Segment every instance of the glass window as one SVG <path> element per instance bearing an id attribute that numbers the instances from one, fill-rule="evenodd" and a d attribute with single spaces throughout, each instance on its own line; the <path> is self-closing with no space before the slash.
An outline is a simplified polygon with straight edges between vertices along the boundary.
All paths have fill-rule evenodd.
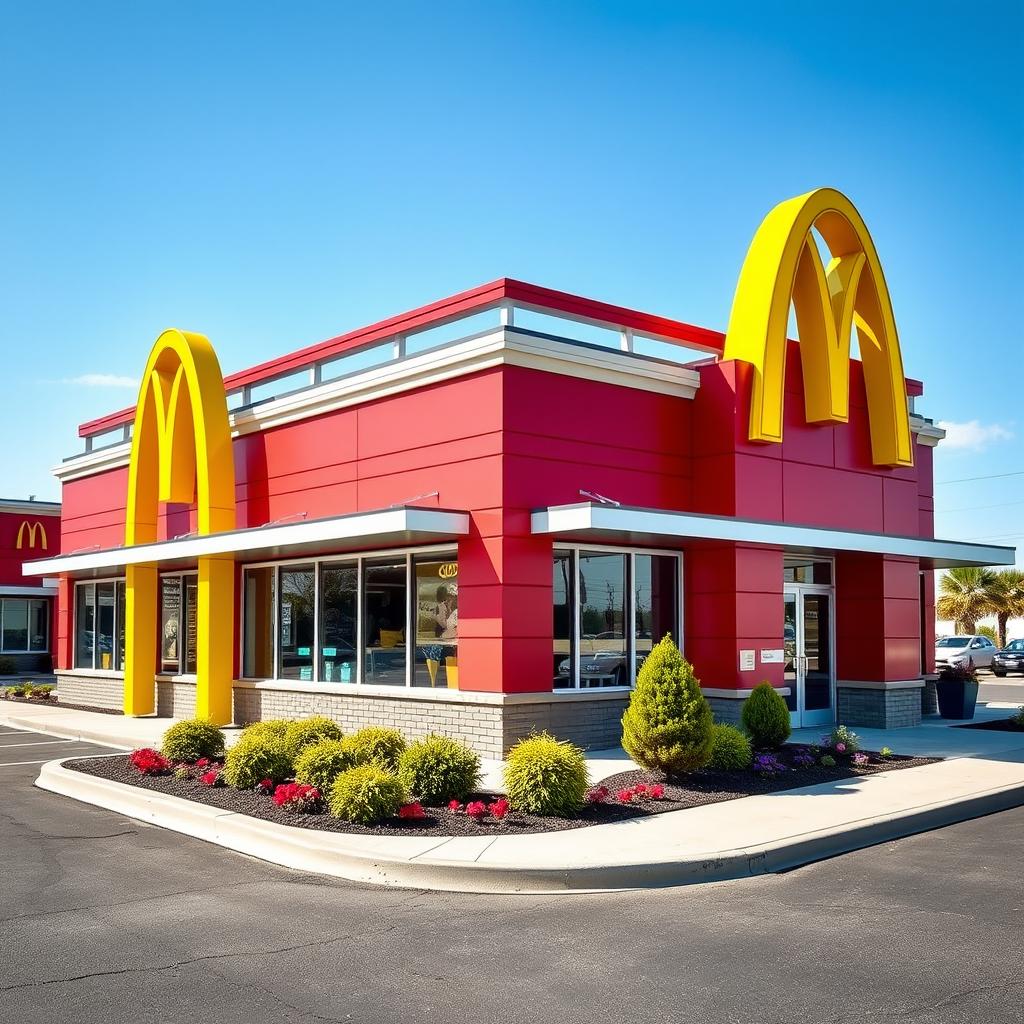
<path id="1" fill-rule="evenodd" d="M 365 645 L 363 672 L 363 680 L 369 684 L 406 685 L 407 574 L 406 562 L 403 558 L 400 562 L 378 563 L 365 563 L 364 570 L 363 640 Z"/>
<path id="2" fill-rule="evenodd" d="M 795 556 L 786 556 L 784 564 L 784 582 L 790 582 L 808 584 L 830 584 L 832 580 L 832 562 L 827 560 L 817 560 Z"/>
<path id="3" fill-rule="evenodd" d="M 572 602 L 572 552 L 554 551 L 553 563 L 553 687 L 557 689 L 573 686 L 573 647 L 572 638 L 574 634 Z"/>
<path id="4" fill-rule="evenodd" d="M 584 687 L 627 686 L 630 682 L 626 628 L 627 620 L 626 555 L 588 552 L 579 552 L 580 635 L 579 640 L 580 685 Z"/>
<path id="5" fill-rule="evenodd" d="M 197 614 L 198 580 L 196 576 L 184 577 L 185 604 L 184 619 L 184 673 L 189 674 L 195 674 L 197 670 Z"/>
<path id="6" fill-rule="evenodd" d="M 113 667 L 113 653 L 115 602 L 115 582 L 103 582 L 96 585 L 96 647 L 95 668 L 110 671 Z"/>
<path id="7" fill-rule="evenodd" d="M 181 582 L 181 581 L 179 576 L 161 577 L 160 601 L 161 607 L 160 666 L 161 672 L 178 674 L 180 667 Z"/>
<path id="8" fill-rule="evenodd" d="M 48 622 L 49 618 L 48 602 L 44 600 L 31 600 L 29 604 L 29 649 L 34 652 L 46 652 L 49 648 Z"/>
<path id="9" fill-rule="evenodd" d="M 75 630 L 75 668 L 93 668 L 95 612 L 95 584 L 81 584 L 76 587 Z"/>
<path id="10" fill-rule="evenodd" d="M 452 556 L 444 557 L 419 558 L 414 562 L 416 614 L 416 639 L 414 657 L 413 685 L 458 689 L 458 563 Z"/>
<path id="11" fill-rule="evenodd" d="M 2 635 L 0 635 L 0 648 L 9 652 L 24 652 L 28 650 L 28 600 L 9 600 L 2 601 Z"/>
<path id="12" fill-rule="evenodd" d="M 119 671 L 124 671 L 125 665 L 125 612 L 126 586 L 125 581 L 120 580 L 116 582 L 115 595 L 115 618 L 116 622 L 115 655 L 115 668 Z"/>
<path id="13" fill-rule="evenodd" d="M 678 628 L 679 618 L 677 602 L 679 583 L 679 561 L 675 556 L 636 554 L 634 558 L 634 569 L 635 619 L 634 624 L 636 671 L 656 644 L 668 633 L 679 644 Z"/>
<path id="14" fill-rule="evenodd" d="M 324 682 L 356 683 L 358 584 L 358 566 L 354 563 L 323 565 L 320 576 L 320 680 Z"/>
<path id="15" fill-rule="evenodd" d="M 279 678 L 311 681 L 313 677 L 314 614 L 315 599 L 315 574 L 312 566 L 280 568 L 279 638 Z"/>
<path id="16" fill-rule="evenodd" d="M 244 637 L 243 674 L 245 678 L 265 679 L 274 677 L 274 626 L 276 569 L 272 567 L 246 569 L 244 587 Z"/>

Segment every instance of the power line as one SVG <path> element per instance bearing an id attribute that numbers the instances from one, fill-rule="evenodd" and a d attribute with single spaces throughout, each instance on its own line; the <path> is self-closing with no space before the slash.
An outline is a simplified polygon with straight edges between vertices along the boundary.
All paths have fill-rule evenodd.
<path id="1" fill-rule="evenodd" d="M 936 485 L 968 482 L 1017 476 L 1024 476 L 1024 470 L 1020 470 L 1004 473 L 980 476 L 940 481 L 936 481 Z"/>
<path id="2" fill-rule="evenodd" d="M 1007 507 L 1011 506 L 1024 505 L 1024 500 L 1021 500 L 980 506 L 967 507 L 951 509 L 936 509 L 935 514 L 948 514 L 973 511 Z"/>

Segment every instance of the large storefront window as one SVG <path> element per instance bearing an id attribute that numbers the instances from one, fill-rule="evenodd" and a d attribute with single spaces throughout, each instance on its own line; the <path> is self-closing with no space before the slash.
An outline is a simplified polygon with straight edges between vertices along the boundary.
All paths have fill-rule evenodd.
<path id="1" fill-rule="evenodd" d="M 458 688 L 458 564 L 455 560 L 433 558 L 417 558 L 414 563 L 416 632 L 413 686 Z"/>
<path id="2" fill-rule="evenodd" d="M 0 653 L 5 654 L 44 652 L 49 651 L 49 611 L 48 602 L 44 599 L 6 598 L 0 600 Z"/>
<path id="3" fill-rule="evenodd" d="M 364 566 L 363 638 L 364 646 L 363 680 L 369 684 L 406 685 L 408 592 L 406 559 L 399 562 L 369 563 Z"/>
<path id="4" fill-rule="evenodd" d="M 553 559 L 553 595 L 554 689 L 621 687 L 632 685 L 647 654 L 666 633 L 680 642 L 680 559 L 679 555 L 601 550 L 554 551 Z"/>
<path id="5" fill-rule="evenodd" d="M 124 667 L 125 584 L 123 579 L 76 584 L 74 607 L 74 667 L 79 668 L 122 671 Z"/>
<path id="6" fill-rule="evenodd" d="M 315 608 L 315 572 L 312 566 L 282 568 L 280 575 L 280 600 L 278 620 L 279 678 L 312 681 Z"/>
<path id="7" fill-rule="evenodd" d="M 320 679 L 325 682 L 355 683 L 357 667 L 358 568 L 356 564 L 322 566 L 320 580 Z"/>
<path id="8" fill-rule="evenodd" d="M 167 674 L 195 674 L 197 662 L 197 578 L 194 574 L 182 576 L 162 576 L 160 583 L 161 624 L 160 645 L 160 671 Z"/>
<path id="9" fill-rule="evenodd" d="M 245 570 L 244 579 L 243 677 L 254 679 L 272 678 L 274 674 L 275 593 L 276 567 L 262 567 Z"/>

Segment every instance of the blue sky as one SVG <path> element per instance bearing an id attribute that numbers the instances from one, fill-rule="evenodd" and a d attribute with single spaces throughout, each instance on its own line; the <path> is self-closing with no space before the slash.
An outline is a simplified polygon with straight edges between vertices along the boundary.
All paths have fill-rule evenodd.
<path id="1" fill-rule="evenodd" d="M 504 274 L 723 329 L 740 263 L 759 219 L 778 201 L 818 185 L 834 185 L 852 197 L 871 227 L 893 294 L 907 372 L 927 382 L 922 412 L 953 424 L 936 460 L 938 534 L 1024 545 L 1024 432 L 1020 224 L 1024 165 L 1021 108 L 1022 21 L 1019 3 L 861 3 L 847 15 L 813 3 L 286 4 L 249 3 L 110 4 L 0 3 L 0 309 L 4 496 L 59 496 L 48 468 L 77 448 L 76 424 L 133 402 L 133 381 L 154 337 L 167 325 L 202 331 L 214 341 L 226 373 Z"/>

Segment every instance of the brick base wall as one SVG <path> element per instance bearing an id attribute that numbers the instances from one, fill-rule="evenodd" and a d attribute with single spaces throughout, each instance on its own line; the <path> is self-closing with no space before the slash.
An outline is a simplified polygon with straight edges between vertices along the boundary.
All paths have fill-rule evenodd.
<path id="1" fill-rule="evenodd" d="M 837 720 L 845 725 L 871 728 L 890 729 L 920 725 L 922 708 L 921 686 L 891 689 L 874 689 L 854 687 L 844 687 L 840 684 L 837 688 Z"/>
<path id="2" fill-rule="evenodd" d="M 741 710 L 744 703 L 744 699 L 735 699 L 715 697 L 705 697 L 713 712 L 715 722 L 720 723 L 736 725 L 740 723 Z"/>
<path id="3" fill-rule="evenodd" d="M 69 704 L 79 704 L 87 706 L 120 710 L 123 706 L 123 679 L 119 677 L 106 677 L 66 674 L 62 673 L 57 676 L 56 690 L 58 697 L 58 703 Z"/>
<path id="4" fill-rule="evenodd" d="M 176 718 L 190 718 L 195 716 L 196 706 L 196 687 L 194 683 L 168 680 L 157 680 L 157 715 Z"/>

